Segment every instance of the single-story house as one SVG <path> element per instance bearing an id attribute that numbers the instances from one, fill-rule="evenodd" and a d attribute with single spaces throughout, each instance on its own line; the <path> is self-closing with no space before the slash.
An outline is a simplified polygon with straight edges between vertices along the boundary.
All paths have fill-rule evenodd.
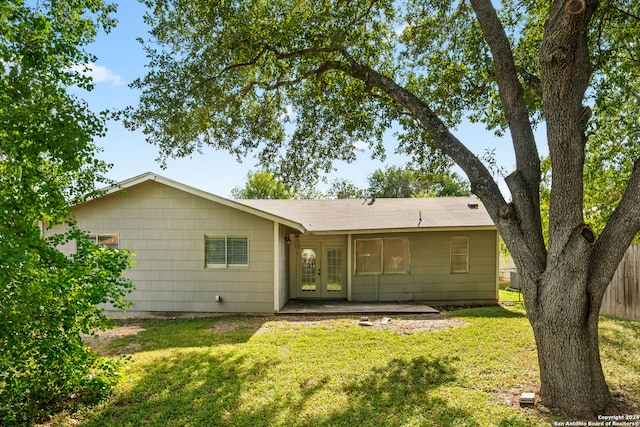
<path id="1" fill-rule="evenodd" d="M 474 197 L 389 199 L 292 200 L 229 200 L 152 173 L 147 173 L 125 181 L 110 189 L 101 197 L 74 206 L 73 212 L 80 228 L 92 233 L 98 243 L 114 248 L 126 248 L 136 252 L 136 265 L 125 273 L 137 287 L 127 298 L 133 303 L 127 315 L 136 316 L 214 313 L 277 313 L 291 299 L 319 298 L 362 302 L 385 301 L 421 301 L 434 304 L 497 304 L 499 265 L 497 229 L 481 203 Z M 76 249 L 71 242 L 63 249 L 71 253 Z"/>

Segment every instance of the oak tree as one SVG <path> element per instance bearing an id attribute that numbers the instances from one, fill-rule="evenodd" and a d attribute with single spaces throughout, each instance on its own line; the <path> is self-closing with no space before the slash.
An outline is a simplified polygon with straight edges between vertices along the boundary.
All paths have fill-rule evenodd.
<path id="1" fill-rule="evenodd" d="M 377 156 L 383 154 L 383 135 L 392 125 L 400 128 L 396 150 L 410 154 L 418 164 L 438 166 L 447 156 L 464 170 L 472 191 L 482 200 L 510 251 L 518 268 L 528 317 L 534 331 L 540 369 L 540 396 L 544 404 L 576 414 L 589 415 L 605 412 L 613 403 L 601 366 L 598 339 L 598 316 L 603 294 L 623 254 L 640 228 L 640 164 L 638 157 L 639 42 L 640 4 L 630 0 L 530 0 L 494 2 L 490 0 L 225 0 L 202 2 L 181 0 L 146 0 L 151 37 L 146 45 L 150 71 L 133 85 L 143 92 L 138 106 L 129 111 L 128 126 L 143 130 L 165 157 L 186 155 L 206 144 L 243 156 L 254 150 L 264 165 L 276 165 L 281 177 L 291 180 L 329 170 L 334 160 L 354 160 L 356 144 L 364 140 Z M 614 200 L 608 220 L 597 236 L 587 225 L 583 204 L 585 197 L 584 166 L 595 154 L 618 145 L 620 155 L 607 160 L 614 164 L 626 162 L 625 189 Z M 504 197 L 488 165 L 455 135 L 463 118 L 483 123 L 500 134 L 515 153 L 515 168 L 505 179 L 511 195 Z M 552 167 L 547 244 L 543 236 L 539 195 L 541 172 L 538 144 L 547 144 Z M 546 127 L 546 141 L 536 141 L 535 126 Z M 595 137 L 600 131 L 615 130 L 614 139 Z"/>

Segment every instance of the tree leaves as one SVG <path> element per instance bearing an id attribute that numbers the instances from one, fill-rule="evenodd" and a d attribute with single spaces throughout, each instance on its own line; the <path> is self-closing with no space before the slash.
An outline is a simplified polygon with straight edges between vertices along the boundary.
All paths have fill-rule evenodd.
<path id="1" fill-rule="evenodd" d="M 0 223 L 0 346 L 3 350 L 0 366 L 0 418 L 2 424 L 19 425 L 32 423 L 35 417 L 69 402 L 73 395 L 88 399 L 103 397 L 116 378 L 115 363 L 100 359 L 83 344 L 81 335 L 110 324 L 96 304 L 111 302 L 117 307 L 126 307 L 123 297 L 133 285 L 120 274 L 131 265 L 129 251 L 102 248 L 91 242 L 87 234 L 79 230 L 70 215 L 72 203 L 97 195 L 96 184 L 110 182 L 103 176 L 109 166 L 96 158 L 97 148 L 92 140 L 105 132 L 105 115 L 95 115 L 86 104 L 66 91 L 72 84 L 91 90 L 90 78 L 83 76 L 79 66 L 94 59 L 82 48 L 91 41 L 100 27 L 108 31 L 115 21 L 107 15 L 115 9 L 99 0 L 42 1 L 33 6 L 20 0 L 12 0 L 0 6 L 0 195 L 0 209 L 3 219 Z M 61 246 L 75 241 L 80 251 L 68 258 L 60 250 Z M 62 224 L 66 232 L 48 237 L 48 227 Z"/>
<path id="2" fill-rule="evenodd" d="M 150 142 L 159 146 L 162 159 L 190 154 L 207 145 L 227 150 L 241 158 L 254 149 L 264 166 L 280 161 L 282 178 L 291 183 L 309 176 L 312 181 L 320 171 L 331 170 L 334 159 L 353 160 L 353 143 L 358 140 L 369 141 L 371 146 L 381 147 L 382 134 L 389 125 L 391 111 L 364 92 L 362 83 L 348 78 L 337 69 L 340 50 L 346 47 L 361 60 L 373 63 L 393 49 L 395 11 L 392 2 L 357 1 L 353 2 L 257 1 L 195 4 L 187 8 L 185 1 L 147 1 L 154 13 L 147 18 L 152 27 L 152 40 L 145 44 L 153 72 L 135 82 L 133 86 L 143 91 L 139 107 L 129 111 L 127 123 L 130 128 L 144 130 Z"/>

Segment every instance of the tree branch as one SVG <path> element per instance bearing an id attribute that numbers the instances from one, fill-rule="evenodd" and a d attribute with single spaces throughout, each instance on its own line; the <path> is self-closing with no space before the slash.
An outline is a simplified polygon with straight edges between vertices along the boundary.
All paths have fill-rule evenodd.
<path id="1" fill-rule="evenodd" d="M 539 157 L 526 104 L 524 99 L 522 87 L 519 81 L 511 46 L 500 20 L 490 0 L 472 0 L 471 3 L 485 38 L 491 50 L 502 104 L 506 119 L 511 131 L 516 157 L 516 168 L 522 171 L 524 177 L 531 187 L 537 194 L 539 184 L 540 174 Z"/>
<path id="2" fill-rule="evenodd" d="M 330 53 L 342 52 L 343 48 L 341 47 L 327 47 L 323 48 L 319 47 L 315 47 L 288 52 L 280 52 L 275 48 L 266 44 L 251 60 L 241 63 L 234 63 L 223 68 L 216 77 L 209 77 L 200 82 L 201 86 L 232 70 L 239 68 L 254 66 L 270 52 L 273 53 L 276 59 L 293 59 L 308 56 Z"/>
<path id="3" fill-rule="evenodd" d="M 612 2 L 611 4 L 608 4 L 609 7 L 616 10 L 623 15 L 632 19 L 639 20 L 640 20 L 640 15 L 635 14 L 632 12 L 623 8 Z"/>
<path id="4" fill-rule="evenodd" d="M 454 136 L 450 132 L 442 120 L 438 117 L 436 113 L 411 92 L 398 84 L 394 81 L 369 67 L 361 64 L 346 51 L 341 52 L 347 59 L 348 64 L 342 64 L 340 69 L 347 74 L 364 82 L 367 87 L 377 87 L 389 96 L 394 102 L 408 110 L 415 119 L 431 133 L 438 148 L 458 163 L 468 176 L 472 185 L 476 189 L 476 193 L 494 201 L 496 212 L 500 205 L 505 203 L 500 191 L 488 170 L 476 156 Z"/>
<path id="5" fill-rule="evenodd" d="M 266 55 L 269 49 L 268 46 L 264 46 L 256 56 L 250 60 L 246 62 L 242 63 L 238 63 L 232 64 L 226 67 L 221 70 L 220 75 L 225 73 L 236 68 L 241 68 L 255 65 L 256 63 Z"/>
<path id="6" fill-rule="evenodd" d="M 566 11 L 566 1 L 555 0 L 545 26 L 545 32 L 540 52 L 541 78 L 543 82 L 543 102 L 550 156 L 553 162 L 549 217 L 549 257 L 555 259 L 561 254 L 574 229 L 583 222 L 583 180 L 586 137 L 584 131 L 590 112 L 582 104 L 591 76 L 590 52 L 588 45 L 588 26 L 597 6 L 597 1 L 588 1 L 585 11 L 575 15 Z"/>
<path id="7" fill-rule="evenodd" d="M 271 83 L 252 81 L 246 87 L 240 91 L 240 95 L 244 96 L 250 92 L 253 88 L 257 86 L 261 89 L 268 91 L 276 90 L 280 88 L 293 86 L 311 77 L 319 77 L 331 70 L 339 69 L 340 63 L 329 61 L 326 62 L 316 69 L 307 72 L 300 75 L 298 78 L 289 80 L 281 80 Z M 229 98 L 235 97 L 235 94 Z"/>
<path id="8" fill-rule="evenodd" d="M 491 0 L 470 0 L 476 16 L 492 54 L 501 101 L 506 119 L 511 133 L 516 159 L 516 168 L 519 177 L 518 194 L 512 196 L 524 231 L 535 254 L 541 256 L 546 253 L 541 223 L 540 212 L 539 190 L 541 170 L 539 156 L 521 84 L 518 78 L 518 73 L 509 40 L 493 5 Z M 537 93 L 542 93 L 539 79 L 532 80 Z M 534 77 L 527 72 L 526 76 Z"/>
<path id="9" fill-rule="evenodd" d="M 544 257 L 540 257 L 539 253 L 530 251 L 530 237 L 521 227 L 521 221 L 507 215 L 500 215 L 508 206 L 498 186 L 489 171 L 479 158 L 474 154 L 451 133 L 443 122 L 434 111 L 412 93 L 389 78 L 358 62 L 344 50 L 343 54 L 347 59 L 348 64 L 344 64 L 341 69 L 347 74 L 362 81 L 368 86 L 378 88 L 388 96 L 396 103 L 406 109 L 415 120 L 431 133 L 437 148 L 452 159 L 463 169 L 471 184 L 471 189 L 482 201 L 503 238 L 511 248 L 519 247 L 517 253 L 520 257 L 521 264 L 529 267 L 526 271 L 531 274 L 529 282 L 535 282 L 544 269 Z"/>

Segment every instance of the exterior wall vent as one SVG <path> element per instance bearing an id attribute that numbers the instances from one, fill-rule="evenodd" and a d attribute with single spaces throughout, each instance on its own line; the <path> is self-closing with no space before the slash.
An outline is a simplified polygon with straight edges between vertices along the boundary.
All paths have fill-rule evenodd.
<path id="1" fill-rule="evenodd" d="M 468 203 L 467 205 L 469 209 L 478 209 L 479 206 L 478 203 Z"/>

